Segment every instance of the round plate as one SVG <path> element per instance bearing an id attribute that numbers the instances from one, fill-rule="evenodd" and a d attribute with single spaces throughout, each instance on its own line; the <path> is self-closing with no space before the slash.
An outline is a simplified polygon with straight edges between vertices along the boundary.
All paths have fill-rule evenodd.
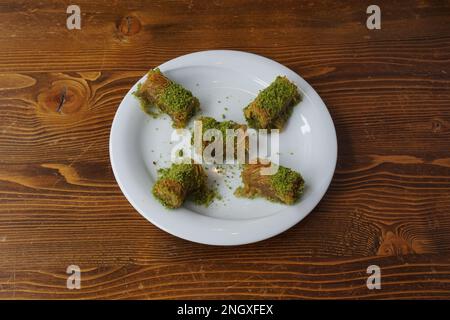
<path id="1" fill-rule="evenodd" d="M 119 106 L 112 125 L 110 137 L 110 158 L 115 177 L 123 193 L 135 209 L 153 224 L 165 231 L 181 238 L 200 243 L 216 245 L 237 245 L 255 242 L 277 235 L 299 222 L 316 206 L 325 193 L 332 179 L 337 158 L 337 143 L 335 129 L 327 108 L 315 90 L 303 79 L 291 70 L 272 60 L 253 54 L 237 51 L 217 50 L 193 53 L 176 58 L 159 66 L 160 70 L 168 77 L 191 91 L 200 101 L 202 111 L 198 114 L 245 123 L 243 108 L 254 99 L 260 90 L 266 87 L 279 75 L 285 75 L 297 85 L 304 99 L 296 107 L 284 130 L 280 134 L 280 164 L 301 172 L 305 182 L 305 192 L 297 204 L 290 206 L 270 202 L 264 199 L 250 199 L 236 198 L 232 193 L 240 183 L 239 168 L 233 167 L 220 171 L 208 168 L 209 182 L 216 184 L 223 200 L 215 200 L 209 207 L 199 206 L 187 201 L 180 209 L 167 210 L 151 195 L 151 189 L 157 177 L 157 170 L 162 167 L 169 167 L 171 150 L 173 146 L 171 120 L 166 116 L 155 119 L 145 114 L 140 108 L 139 103 L 132 94 L 137 88 L 137 83 L 129 91 Z M 145 75 L 139 82 L 145 81 Z"/>

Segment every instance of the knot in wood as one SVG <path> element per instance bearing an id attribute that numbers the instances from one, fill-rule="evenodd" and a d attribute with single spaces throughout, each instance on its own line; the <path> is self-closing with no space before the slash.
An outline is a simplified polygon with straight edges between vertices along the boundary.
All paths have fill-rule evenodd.
<path id="1" fill-rule="evenodd" d="M 132 16 L 126 16 L 121 19 L 118 23 L 117 28 L 118 30 L 122 35 L 129 36 L 136 34 L 140 31 L 141 27 L 141 23 L 140 22 L 136 17 Z"/>

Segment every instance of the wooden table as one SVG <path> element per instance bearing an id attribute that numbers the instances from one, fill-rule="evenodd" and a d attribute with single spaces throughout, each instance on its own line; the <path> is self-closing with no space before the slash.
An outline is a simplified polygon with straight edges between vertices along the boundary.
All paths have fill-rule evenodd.
<path id="1" fill-rule="evenodd" d="M 0 0 L 0 192 L 0 298 L 102 298 L 186 298 L 190 299 L 229 298 L 450 298 L 450 4 L 446 1 L 377 1 L 382 13 L 382 30 L 368 30 L 366 8 L 373 1 L 246 1 L 85 1 L 24 1 Z M 108 151 L 110 126 L 119 103 L 131 86 L 150 68 L 183 54 L 217 48 L 250 51 L 276 60 L 302 75 L 321 95 L 329 109 L 337 129 L 339 152 L 336 173 L 326 196 L 307 218 L 287 232 L 263 242 L 239 247 L 214 247 L 187 242 L 161 231 L 138 214 L 123 196 L 112 174 Z M 70 3 L 81 7 L 81 30 L 67 30 L 66 9 Z M 67 290 L 66 267 L 77 264 L 82 270 L 81 289 Z M 369 290 L 366 285 L 368 265 L 379 265 L 382 275 L 381 290 Z"/>

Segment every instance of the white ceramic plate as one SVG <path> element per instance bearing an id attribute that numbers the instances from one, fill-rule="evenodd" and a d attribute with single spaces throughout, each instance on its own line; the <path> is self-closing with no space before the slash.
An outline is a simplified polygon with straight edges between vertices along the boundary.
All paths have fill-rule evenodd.
<path id="1" fill-rule="evenodd" d="M 223 114 L 228 119 L 245 124 L 242 109 L 255 98 L 259 91 L 267 86 L 279 75 L 285 75 L 299 87 L 304 100 L 297 106 L 280 137 L 280 164 L 300 171 L 306 182 L 305 192 L 297 205 L 289 206 L 274 203 L 261 199 L 244 199 L 235 197 L 232 192 L 240 183 L 239 170 L 235 168 L 226 169 L 221 175 L 209 169 L 209 180 L 217 180 L 219 193 L 224 197 L 221 201 L 217 200 L 208 207 L 198 206 L 186 201 L 183 207 L 175 210 L 167 210 L 151 195 L 151 189 L 156 179 L 158 168 L 170 166 L 170 153 L 173 146 L 169 141 L 172 132 L 171 121 L 166 115 L 155 120 L 142 112 L 136 99 L 132 94 L 136 89 L 137 83 L 129 91 L 119 106 L 112 125 L 110 137 L 110 158 L 115 177 L 123 193 L 136 210 L 152 223 L 165 231 L 181 238 L 200 243 L 216 245 L 237 245 L 255 242 L 277 235 L 298 223 L 317 205 L 325 193 L 332 179 L 337 158 L 337 143 L 335 129 L 328 110 L 315 90 L 296 73 L 275 61 L 253 54 L 238 51 L 219 50 L 193 53 L 169 61 L 158 67 L 164 74 L 191 91 L 201 101 L 201 114 L 221 119 Z M 144 76 L 139 82 L 146 80 Z"/>

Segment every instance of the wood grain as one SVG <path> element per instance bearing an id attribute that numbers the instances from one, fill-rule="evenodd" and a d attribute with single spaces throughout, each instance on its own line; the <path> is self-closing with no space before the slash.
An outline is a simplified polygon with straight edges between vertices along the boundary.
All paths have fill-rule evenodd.
<path id="1" fill-rule="evenodd" d="M 450 298 L 450 4 L 445 1 L 378 1 L 382 11 L 382 29 L 370 31 L 365 26 L 367 1 L 286 1 L 280 2 L 236 0 L 226 1 L 77 1 L 82 13 L 82 30 L 67 30 L 65 26 L 67 1 L 4 1 L 0 2 L 0 180 L 0 299 L 75 298 L 125 299 L 186 298 L 190 299 L 263 298 L 340 298 L 419 299 Z M 235 248 L 211 247 L 187 242 L 168 235 L 147 222 L 129 205 L 116 184 L 109 164 L 108 143 L 110 126 L 118 105 L 128 90 L 149 68 L 185 53 L 218 48 L 245 50 L 277 60 L 302 75 L 322 96 L 332 115 L 338 135 L 339 153 L 337 169 L 332 183 L 324 199 L 306 219 L 285 233 L 263 242 Z M 68 291 L 66 268 L 73 263 L 82 268 L 82 289 Z M 368 290 L 366 268 L 374 263 L 382 269 L 382 290 Z"/>

